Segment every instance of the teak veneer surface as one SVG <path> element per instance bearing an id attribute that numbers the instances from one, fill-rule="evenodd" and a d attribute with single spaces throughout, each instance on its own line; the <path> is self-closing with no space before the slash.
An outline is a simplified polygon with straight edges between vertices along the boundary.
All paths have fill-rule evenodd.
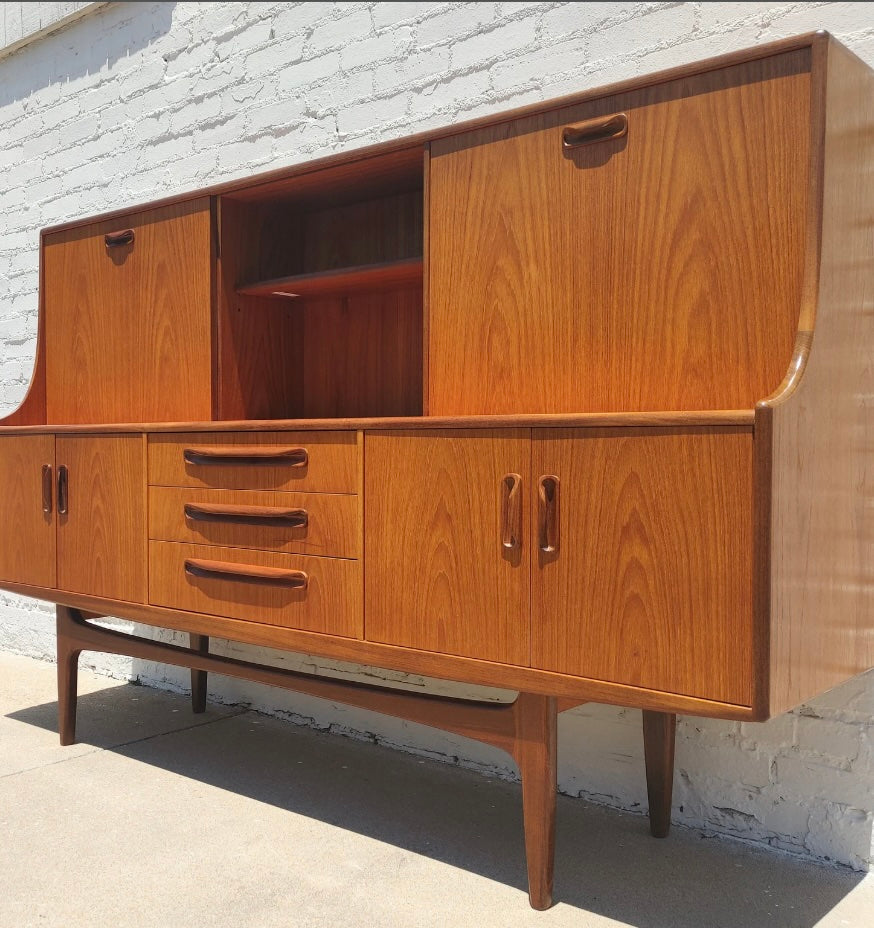
<path id="1" fill-rule="evenodd" d="M 353 638 L 362 637 L 362 582 L 360 562 L 341 558 L 302 556 L 247 549 L 150 541 L 149 546 L 149 598 L 151 603 L 171 608 Z M 186 573 L 185 562 L 191 559 L 248 567 L 302 571 L 308 576 L 308 586 L 303 590 L 224 579 L 193 577 Z"/>
<path id="2" fill-rule="evenodd" d="M 749 407 L 776 388 L 788 367 L 797 326 L 804 256 L 810 108 L 810 50 L 801 50 L 537 115 L 432 142 L 430 163 L 430 228 L 429 413 L 436 414 L 568 412 Z M 562 128 L 612 113 L 627 113 L 628 131 L 624 137 L 563 151 Z"/>
<path id="3" fill-rule="evenodd" d="M 245 433 L 223 432 L 162 435 L 151 435 L 148 442 L 149 462 L 149 483 L 155 485 L 240 489 L 285 490 L 338 493 L 358 493 L 360 481 L 360 448 L 357 432 L 321 432 L 269 432 Z M 213 450 L 227 448 L 285 449 L 301 448 L 307 451 L 308 459 L 305 467 L 280 462 L 274 465 L 236 463 L 220 464 L 185 463 L 185 450 Z"/>
<path id="4" fill-rule="evenodd" d="M 752 436 L 749 430 L 686 430 L 671 432 L 624 430 L 579 431 L 534 429 L 532 475 L 557 475 L 560 519 L 558 550 L 550 553 L 535 548 L 532 593 L 532 667 L 739 704 L 751 704 L 752 638 Z M 538 494 L 531 493 L 532 523 L 537 521 Z"/>
<path id="5" fill-rule="evenodd" d="M 56 464 L 68 468 L 68 514 L 58 513 L 58 587 L 67 590 L 140 603 L 146 602 L 146 573 L 147 569 L 145 481 L 145 442 L 143 436 L 59 436 L 56 441 Z"/>
<path id="6" fill-rule="evenodd" d="M 211 216 L 208 198 L 126 216 L 122 227 L 134 230 L 133 244 L 108 248 L 103 236 L 120 229 L 116 221 L 104 221 L 44 236 L 44 294 L 46 370 L 46 415 L 48 423 L 104 423 L 211 418 Z"/>
<path id="7" fill-rule="evenodd" d="M 50 435 L 4 437 L 0 444 L 0 487 L 2 491 L 0 516 L 0 579 L 17 581 L 44 587 L 54 587 L 56 583 L 56 534 L 54 510 L 55 462 L 55 437 Z M 49 513 L 43 511 L 43 466 L 52 468 L 49 478 Z"/>
<path id="8" fill-rule="evenodd" d="M 157 540 L 275 550 L 279 552 L 354 558 L 360 557 L 360 502 L 357 496 L 340 494 L 207 489 L 151 486 L 149 492 L 149 538 Z M 250 510 L 252 515 L 263 518 L 274 511 L 304 510 L 307 524 L 295 526 L 279 524 L 242 524 L 231 521 L 198 521 L 185 517 L 185 505 L 230 507 L 234 510 Z"/>
<path id="9" fill-rule="evenodd" d="M 529 664 L 528 606 L 530 548 L 524 541 L 508 551 L 502 544 L 501 508 L 502 481 L 507 474 L 520 474 L 524 487 L 529 484 L 530 438 L 529 430 L 502 430 L 477 433 L 441 432 L 367 433 L 365 440 L 365 474 L 366 638 L 370 641 L 523 665 Z M 523 509 L 522 540 L 528 534 L 528 518 Z"/>

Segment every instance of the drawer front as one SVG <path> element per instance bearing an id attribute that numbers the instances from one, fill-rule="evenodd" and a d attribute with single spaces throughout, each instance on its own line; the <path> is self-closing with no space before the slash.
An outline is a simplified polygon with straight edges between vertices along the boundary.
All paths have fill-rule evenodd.
<path id="1" fill-rule="evenodd" d="M 233 548 L 150 541 L 150 602 L 154 605 L 251 621 L 271 625 L 355 638 L 362 638 L 363 626 L 361 569 L 358 561 L 273 553 Z M 305 578 L 305 589 L 297 586 Z"/>
<path id="2" fill-rule="evenodd" d="M 149 483 L 153 485 L 262 490 L 301 490 L 313 492 L 357 493 L 360 480 L 360 456 L 358 436 L 356 432 L 321 432 L 213 433 L 151 435 L 149 442 Z"/>
<path id="3" fill-rule="evenodd" d="M 358 558 L 360 551 L 360 525 L 359 498 L 353 495 L 239 490 L 219 490 L 154 486 L 149 490 L 149 538 L 155 540 L 249 548 L 263 548 L 279 552 L 308 554 L 344 558 Z"/>

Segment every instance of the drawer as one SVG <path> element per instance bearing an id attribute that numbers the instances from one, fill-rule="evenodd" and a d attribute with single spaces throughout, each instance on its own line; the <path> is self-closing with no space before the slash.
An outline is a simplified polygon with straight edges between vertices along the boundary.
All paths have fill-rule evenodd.
<path id="1" fill-rule="evenodd" d="M 358 561 L 265 552 L 234 548 L 150 541 L 150 602 L 154 605 L 251 621 L 270 625 L 356 638 L 363 637 L 363 620 L 361 566 Z"/>
<path id="2" fill-rule="evenodd" d="M 302 490 L 314 492 L 357 493 L 360 477 L 358 436 L 356 432 L 209 432 L 211 433 L 155 434 L 149 436 L 149 483 L 153 485 L 271 490 Z"/>
<path id="3" fill-rule="evenodd" d="M 250 548 L 266 548 L 274 551 L 348 558 L 358 558 L 360 545 L 360 514 L 358 496 L 340 494 L 208 489 L 153 486 L 149 492 L 149 538 L 156 540 Z"/>

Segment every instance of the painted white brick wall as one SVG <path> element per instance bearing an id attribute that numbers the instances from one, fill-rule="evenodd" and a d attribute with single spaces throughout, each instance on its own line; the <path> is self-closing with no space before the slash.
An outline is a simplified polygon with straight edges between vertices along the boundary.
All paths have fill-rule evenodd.
<path id="1" fill-rule="evenodd" d="M 0 412 L 15 408 L 25 393 L 34 357 L 37 316 L 37 232 L 44 226 L 343 150 L 818 28 L 826 28 L 874 65 L 874 18 L 865 4 L 845 3 L 180 3 L 111 4 L 0 59 L 0 360 Z M 874 674 L 867 674 L 768 724 L 744 724 L 684 718 L 679 728 L 674 818 L 677 822 L 864 869 L 871 861 L 874 814 Z M 639 712 L 589 705 L 561 718 L 560 787 L 566 793 L 641 812 L 646 807 Z M 495 751 L 433 731 L 314 700 L 212 676 L 212 698 L 242 703 L 304 723 L 512 776 L 510 762 Z M 0 592 L 0 647 L 51 660 L 54 648 L 53 612 L 44 605 Z M 461 696 L 478 690 L 300 656 L 226 644 L 225 653 L 359 678 L 382 678 Z M 162 686 L 183 687 L 187 676 L 172 668 L 86 654 L 97 670 Z"/>

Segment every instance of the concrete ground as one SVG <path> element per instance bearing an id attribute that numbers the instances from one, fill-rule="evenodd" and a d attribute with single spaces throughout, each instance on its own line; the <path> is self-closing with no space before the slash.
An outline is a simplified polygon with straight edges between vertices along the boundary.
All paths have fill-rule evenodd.
<path id="1" fill-rule="evenodd" d="M 54 666 L 0 652 L 0 927 L 5 928 L 196 926 L 254 928 L 476 926 L 480 928 L 629 925 L 638 928 L 874 927 L 874 877 L 823 867 L 679 828 L 664 842 L 649 838 L 645 819 L 559 796 L 555 906 L 546 913 L 533 912 L 526 900 L 519 786 L 368 744 L 302 729 L 246 711 L 220 708 L 193 717 L 186 698 L 80 673 L 79 744 L 62 749 L 57 743 Z"/>

